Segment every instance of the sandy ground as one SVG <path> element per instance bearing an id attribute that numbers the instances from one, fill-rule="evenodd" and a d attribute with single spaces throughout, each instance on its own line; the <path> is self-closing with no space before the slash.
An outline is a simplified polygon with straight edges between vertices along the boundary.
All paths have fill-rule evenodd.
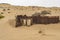
<path id="1" fill-rule="evenodd" d="M 25 26 L 18 27 L 16 28 L 11 24 L 15 23 L 12 21 L 8 21 L 11 19 L 9 17 L 5 17 L 5 18 L 0 20 L 0 40 L 60 40 L 60 23 L 56 24 L 50 24 L 46 25 L 42 24 L 36 24 L 29 27 Z M 39 31 L 42 31 L 42 33 L 39 33 Z"/>

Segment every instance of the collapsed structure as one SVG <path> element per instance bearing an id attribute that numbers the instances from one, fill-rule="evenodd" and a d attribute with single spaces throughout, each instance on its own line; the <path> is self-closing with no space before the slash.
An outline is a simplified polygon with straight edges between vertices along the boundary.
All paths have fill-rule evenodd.
<path id="1" fill-rule="evenodd" d="M 30 15 L 29 17 L 25 15 L 24 16 L 20 15 L 17 15 L 16 20 L 16 27 L 24 25 L 22 26 L 28 26 L 32 25 L 33 21 L 32 23 L 32 17 Z"/>
<path id="2" fill-rule="evenodd" d="M 29 16 L 23 15 L 25 16 L 19 15 L 17 15 L 16 20 L 16 27 L 21 26 L 30 26 L 34 24 L 45 24 L 58 23 L 59 21 L 59 16 L 39 16 L 41 15 L 35 16 Z"/>

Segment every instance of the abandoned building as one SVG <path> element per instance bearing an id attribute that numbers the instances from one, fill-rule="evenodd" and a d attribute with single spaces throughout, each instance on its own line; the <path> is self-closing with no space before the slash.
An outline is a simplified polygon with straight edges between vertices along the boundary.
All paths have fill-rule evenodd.
<path id="1" fill-rule="evenodd" d="M 33 23 L 36 24 L 47 24 L 54 23 L 58 23 L 59 21 L 59 16 L 50 16 L 52 17 L 48 16 L 36 16 L 31 18 L 33 18 Z"/>
<path id="2" fill-rule="evenodd" d="M 59 16 L 39 16 L 41 15 L 33 16 L 29 16 L 23 15 L 25 16 L 21 15 L 17 15 L 16 20 L 16 27 L 21 26 L 30 26 L 34 24 L 45 24 L 58 23 L 59 21 Z"/>
<path id="3" fill-rule="evenodd" d="M 29 17 L 25 15 L 24 16 L 20 15 L 17 15 L 16 20 L 16 27 L 24 25 L 22 26 L 28 26 L 32 25 L 33 21 L 32 23 L 32 17 L 30 15 Z"/>

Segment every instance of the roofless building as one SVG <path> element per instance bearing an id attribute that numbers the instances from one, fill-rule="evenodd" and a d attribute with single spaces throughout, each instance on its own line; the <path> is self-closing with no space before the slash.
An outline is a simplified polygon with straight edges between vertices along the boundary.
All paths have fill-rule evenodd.
<path id="1" fill-rule="evenodd" d="M 21 15 L 17 15 L 16 20 L 16 27 L 21 26 L 31 26 L 33 24 L 50 24 L 53 23 L 51 24 L 58 23 L 59 23 L 59 16 L 44 16 L 38 15 L 36 14 L 35 16 L 35 14 L 32 16 Z M 38 12 L 38 14 L 39 14 L 39 13 Z"/>

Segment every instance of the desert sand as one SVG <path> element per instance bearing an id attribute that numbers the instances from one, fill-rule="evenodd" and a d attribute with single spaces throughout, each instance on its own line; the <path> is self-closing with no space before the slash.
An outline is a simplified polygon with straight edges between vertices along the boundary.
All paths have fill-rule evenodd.
<path id="1" fill-rule="evenodd" d="M 26 14 L 26 15 L 30 16 L 36 12 L 41 12 L 43 10 L 51 11 L 51 15 L 58 16 L 60 16 L 60 8 L 54 7 L 50 8 L 40 7 L 33 7 L 31 6 L 27 7 L 19 6 L 15 6 L 8 4 L 0 4 L 0 14 L 2 12 L 5 14 L 1 14 L 5 16 L 3 19 L 0 19 L 0 40 L 60 40 L 60 23 L 54 24 L 46 24 L 48 25 L 40 24 L 36 24 L 29 27 L 27 26 L 21 26 L 16 28 L 14 25 L 15 25 L 15 19 L 16 15 L 22 15 Z M 39 33 L 39 31 L 42 31 L 42 33 Z M 2 10 L 5 9 L 5 11 Z M 8 10 L 9 9 L 11 10 Z"/>

